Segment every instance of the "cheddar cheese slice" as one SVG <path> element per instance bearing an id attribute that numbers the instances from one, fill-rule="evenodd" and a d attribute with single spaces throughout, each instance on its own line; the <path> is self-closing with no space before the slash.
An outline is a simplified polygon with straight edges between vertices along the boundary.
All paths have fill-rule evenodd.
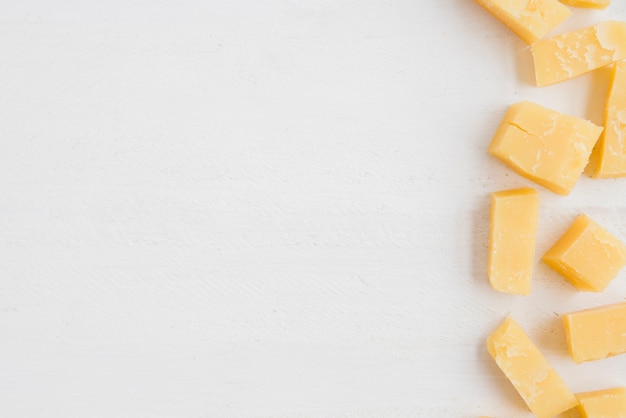
<path id="1" fill-rule="evenodd" d="M 576 312 L 563 315 L 563 320 L 569 352 L 573 360 L 577 363 L 596 360 L 624 353 L 626 352 L 626 303 L 619 303 Z"/>
<path id="2" fill-rule="evenodd" d="M 626 418 L 626 387 L 615 388 L 595 391 L 575 394 L 579 402 L 578 410 L 583 418 Z"/>
<path id="3" fill-rule="evenodd" d="M 508 316 L 498 329 L 487 338 L 487 349 L 498 365 L 517 390 L 532 412 L 539 418 L 549 418 L 577 406 L 578 401 L 562 379 L 547 361 L 518 324 Z"/>
<path id="4" fill-rule="evenodd" d="M 511 106 L 496 132 L 488 149 L 489 153 L 500 159 L 521 175 L 559 194 L 567 195 L 572 190 L 587 164 L 591 152 L 603 129 L 589 121 L 557 112 L 528 101 L 524 101 Z"/>
<path id="5" fill-rule="evenodd" d="M 593 177 L 604 178 L 626 176 L 626 61 L 620 61 L 614 65 L 612 72 L 611 82 L 605 106 L 604 117 L 604 123 L 605 129 L 594 151 L 598 157 L 597 159 L 598 163 Z"/>
<path id="6" fill-rule="evenodd" d="M 488 276 L 492 287 L 496 290 L 507 293 L 527 295 L 531 293 L 531 279 L 533 268 L 535 249 L 535 242 L 539 211 L 539 195 L 533 188 L 523 188 L 492 193 L 491 199 L 489 241 Z"/>
<path id="7" fill-rule="evenodd" d="M 544 262 L 562 275 L 577 288 L 582 291 L 600 292 L 604 290 L 626 264 L 626 245 L 588 217 L 583 214 L 578 216 L 567 231 L 546 253 L 542 258 Z"/>
<path id="8" fill-rule="evenodd" d="M 568 18 L 573 12 L 556 0 L 474 0 L 503 23 L 523 40 L 529 44 L 545 36 L 557 26 Z"/>
<path id="9" fill-rule="evenodd" d="M 585 8 L 603 9 L 607 8 L 610 4 L 610 0 L 561 0 L 561 2 L 569 6 Z"/>
<path id="10" fill-rule="evenodd" d="M 532 54 L 534 58 L 536 81 L 538 86 L 544 86 L 560 82 L 577 76 L 626 58 L 626 22 L 614 21 L 606 21 L 593 26 L 555 36 L 551 38 L 539 40 L 532 44 Z"/>

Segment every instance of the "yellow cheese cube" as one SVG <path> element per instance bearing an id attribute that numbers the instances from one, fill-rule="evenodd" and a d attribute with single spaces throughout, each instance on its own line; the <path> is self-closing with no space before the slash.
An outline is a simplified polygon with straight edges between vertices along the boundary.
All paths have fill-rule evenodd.
<path id="1" fill-rule="evenodd" d="M 579 290 L 585 291 L 602 292 L 626 264 L 626 247 L 623 243 L 585 215 L 583 214 L 578 216 L 570 227 L 565 233 L 548 251 L 543 257 L 543 261 L 566 278 Z"/>
<path id="2" fill-rule="evenodd" d="M 535 248 L 535 242 L 539 211 L 539 195 L 533 188 L 523 188 L 492 193 L 491 200 L 489 240 L 488 275 L 491 284 L 494 289 L 502 292 L 527 295 L 531 292 L 531 279 L 533 267 Z"/>
<path id="3" fill-rule="evenodd" d="M 568 18 L 573 12 L 556 0 L 474 0 L 503 23 L 527 43 L 531 43 L 545 36 L 557 26 Z"/>
<path id="4" fill-rule="evenodd" d="M 534 59 L 536 81 L 538 86 L 545 86 L 566 80 L 626 58 L 626 22 L 612 21 L 606 21 L 593 26 L 566 33 L 547 39 L 539 40 L 532 44 L 532 52 Z"/>
<path id="5" fill-rule="evenodd" d="M 547 361 L 518 324 L 508 316 L 500 327 L 487 338 L 487 347 L 490 354 L 507 377 L 522 397 L 532 412 L 539 418 L 549 418 L 577 406 L 578 401 L 562 379 Z"/>
<path id="6" fill-rule="evenodd" d="M 576 312 L 563 315 L 563 319 L 569 352 L 573 360 L 577 363 L 596 360 L 624 353 L 626 352 L 626 303 L 619 303 Z"/>
<path id="7" fill-rule="evenodd" d="M 597 160 L 598 164 L 593 177 L 604 178 L 626 176 L 626 61 L 620 61 L 614 65 L 611 82 L 604 112 L 604 123 L 605 129 L 594 151 L 598 156 Z"/>
<path id="8" fill-rule="evenodd" d="M 579 401 L 578 409 L 583 418 L 626 418 L 626 387 L 619 387 L 617 388 L 575 394 Z"/>
<path id="9" fill-rule="evenodd" d="M 561 2 L 567 5 L 577 7 L 590 8 L 599 9 L 603 9 L 607 8 L 610 4 L 610 0 L 561 0 Z"/>
<path id="10" fill-rule="evenodd" d="M 575 185 L 589 159 L 590 154 L 603 129 L 589 121 L 560 113 L 527 101 L 512 105 L 509 109 L 494 136 L 488 150 L 493 155 L 500 159 L 521 175 L 559 194 L 567 195 Z"/>

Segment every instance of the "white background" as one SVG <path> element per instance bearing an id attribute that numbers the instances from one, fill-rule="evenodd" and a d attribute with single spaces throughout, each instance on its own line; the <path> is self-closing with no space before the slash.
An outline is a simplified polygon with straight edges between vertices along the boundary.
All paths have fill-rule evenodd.
<path id="1" fill-rule="evenodd" d="M 600 123 L 608 76 L 606 70 L 551 87 L 535 88 L 528 47 L 471 0 L 312 0 L 156 1 L 3 0 L 0 9 L 0 416 L 10 418 L 225 417 L 300 418 L 529 416 L 526 407 L 486 353 L 484 339 L 510 311 L 576 392 L 625 384 L 626 356 L 576 366 L 567 355 L 559 313 L 626 300 L 626 270 L 601 294 L 582 294 L 538 261 L 531 297 L 508 296 L 491 291 L 485 275 L 489 193 L 499 189 L 532 185 L 486 154 L 486 146 L 509 104 L 526 99 Z M 585 212 L 619 237 L 626 240 L 626 179 L 598 181 L 584 176 L 568 198 L 540 189 L 542 204 L 537 255 L 546 251 L 579 212 Z M 626 4 L 619 0 L 604 12 L 577 11 L 559 32 L 611 18 L 626 19 Z"/>

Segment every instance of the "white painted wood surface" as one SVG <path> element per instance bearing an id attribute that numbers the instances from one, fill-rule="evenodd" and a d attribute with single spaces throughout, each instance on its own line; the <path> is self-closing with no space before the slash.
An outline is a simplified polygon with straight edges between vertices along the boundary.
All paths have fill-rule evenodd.
<path id="1" fill-rule="evenodd" d="M 113 1 L 106 2 L 3 0 L 0 11 L 0 416 L 9 418 L 214 417 L 284 418 L 529 416 L 523 403 L 484 351 L 484 337 L 511 311 L 576 392 L 625 383 L 626 356 L 576 366 L 567 356 L 559 313 L 626 299 L 626 271 L 602 294 L 581 294 L 539 262 L 532 295 L 524 298 L 492 292 L 485 277 L 488 194 L 498 189 L 531 185 L 485 154 L 490 137 L 509 103 L 526 99 L 600 123 L 607 71 L 541 89 L 533 87 L 529 48 L 470 0 L 390 1 L 359 0 Z M 542 254 L 581 210 L 626 240 L 626 179 L 597 181 L 584 177 L 569 197 L 557 196 L 543 189 L 538 254 Z M 605 12 L 578 11 L 560 30 L 575 28 L 609 18 L 626 19 L 626 4 L 617 0 Z"/>

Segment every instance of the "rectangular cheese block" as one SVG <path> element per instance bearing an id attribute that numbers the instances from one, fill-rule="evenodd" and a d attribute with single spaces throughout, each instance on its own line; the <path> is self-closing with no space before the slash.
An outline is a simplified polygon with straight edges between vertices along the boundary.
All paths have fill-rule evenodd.
<path id="1" fill-rule="evenodd" d="M 626 176 L 626 61 L 619 61 L 614 66 L 612 72 L 611 82 L 605 106 L 604 115 L 604 123 L 605 129 L 594 151 L 597 156 L 597 166 L 594 173 L 594 177 L 601 178 L 617 177 Z"/>
<path id="2" fill-rule="evenodd" d="M 626 352 L 626 302 L 611 305 L 603 306 L 563 315 L 563 320 L 569 352 L 573 360 L 577 363 L 596 360 L 624 353 Z"/>
<path id="3" fill-rule="evenodd" d="M 518 324 L 508 316 L 500 327 L 487 338 L 487 349 L 498 365 L 519 393 L 533 413 L 539 418 L 549 418 L 577 406 L 578 401 L 562 379 L 544 357 Z"/>
<path id="4" fill-rule="evenodd" d="M 565 233 L 546 253 L 542 258 L 544 262 L 562 275 L 577 288 L 582 291 L 602 292 L 626 264 L 626 245 L 587 216 L 583 214 L 577 217 Z"/>
<path id="5" fill-rule="evenodd" d="M 557 26 L 568 18 L 573 13 L 557 0 L 474 0 L 503 23 L 523 40 L 529 44 L 545 36 Z"/>
<path id="6" fill-rule="evenodd" d="M 523 188 L 521 189 L 509 190 L 492 193 L 491 199 L 489 241 L 488 270 L 489 281 L 495 290 L 507 293 L 527 295 L 531 293 L 531 280 L 534 261 L 536 233 L 539 213 L 539 194 L 533 188 Z"/>
<path id="7" fill-rule="evenodd" d="M 626 387 L 615 388 L 595 391 L 575 394 L 579 402 L 578 410 L 583 418 L 626 418 Z"/>
<path id="8" fill-rule="evenodd" d="M 528 101 L 524 101 L 511 106 L 495 134 L 488 149 L 489 153 L 500 159 L 521 175 L 559 194 L 568 195 L 575 185 L 588 162 L 591 152 L 603 129 L 589 121 L 557 112 Z"/>
<path id="9" fill-rule="evenodd" d="M 606 21 L 596 25 L 534 42 L 531 49 L 534 61 L 536 80 L 538 86 L 544 86 L 564 81 L 612 63 L 626 58 L 626 22 L 614 21 Z"/>
<path id="10" fill-rule="evenodd" d="M 575 7 L 590 8 L 599 9 L 603 9 L 607 8 L 610 4 L 610 0 L 561 0 L 562 3 L 571 6 Z"/>

